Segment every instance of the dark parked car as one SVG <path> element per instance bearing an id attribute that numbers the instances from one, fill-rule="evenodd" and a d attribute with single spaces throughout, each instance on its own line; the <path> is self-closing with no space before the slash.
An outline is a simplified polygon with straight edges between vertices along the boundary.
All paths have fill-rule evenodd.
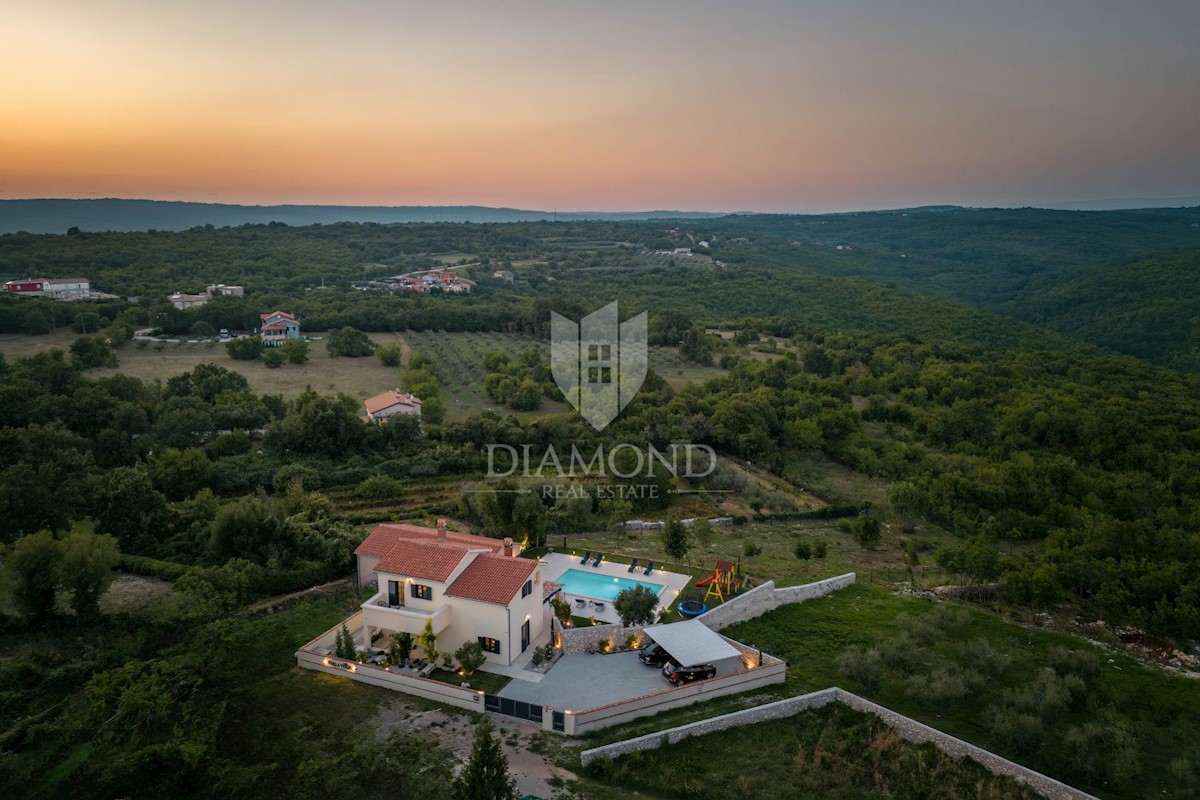
<path id="1" fill-rule="evenodd" d="M 714 665 L 696 665 L 684 668 L 674 661 L 669 661 L 663 666 L 662 675 L 676 687 L 681 683 L 715 677 L 716 669 Z"/>
<path id="2" fill-rule="evenodd" d="M 652 643 L 640 651 L 639 658 L 643 664 L 657 667 L 662 665 L 670 659 L 669 655 L 658 643 Z"/>

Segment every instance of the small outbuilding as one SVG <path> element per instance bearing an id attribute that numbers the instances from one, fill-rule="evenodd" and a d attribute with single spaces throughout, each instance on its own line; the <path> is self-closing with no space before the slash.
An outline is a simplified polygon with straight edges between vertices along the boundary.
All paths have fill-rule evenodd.
<path id="1" fill-rule="evenodd" d="M 734 674 L 740 671 L 743 665 L 742 653 L 717 632 L 713 631 L 697 619 L 644 627 L 644 633 L 661 647 L 682 666 L 687 667 L 712 664 L 715 668 L 717 676 Z"/>

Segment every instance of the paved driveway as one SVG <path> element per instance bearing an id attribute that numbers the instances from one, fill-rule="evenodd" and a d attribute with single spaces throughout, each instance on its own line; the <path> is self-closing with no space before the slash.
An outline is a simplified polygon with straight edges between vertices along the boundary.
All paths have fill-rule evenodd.
<path id="1" fill-rule="evenodd" d="M 589 709 L 671 688 L 670 684 L 662 677 L 659 669 L 644 665 L 638 659 L 636 651 L 606 655 L 574 654 L 562 657 L 538 684 L 515 679 L 499 691 L 499 696 L 541 705 L 548 705 L 559 711 Z"/>

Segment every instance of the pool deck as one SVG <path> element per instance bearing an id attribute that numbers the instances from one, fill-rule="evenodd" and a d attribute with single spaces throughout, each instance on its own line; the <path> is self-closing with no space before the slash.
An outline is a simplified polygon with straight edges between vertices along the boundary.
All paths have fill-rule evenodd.
<path id="1" fill-rule="evenodd" d="M 591 560 L 586 565 L 580 564 L 582 549 L 578 556 L 567 553 L 549 553 L 540 559 L 545 565 L 543 569 L 543 580 L 559 582 L 559 577 L 569 570 L 574 569 L 598 575 L 657 584 L 663 587 L 659 593 L 660 609 L 670 605 L 686 586 L 689 579 L 688 575 L 656 569 L 649 575 L 643 575 L 643 567 L 630 574 L 627 564 L 602 562 L 599 567 L 591 567 Z M 588 617 L 594 616 L 598 621 L 619 622 L 610 600 L 600 600 L 604 608 L 597 608 L 596 598 L 571 593 L 564 587 L 561 596 L 572 604 L 573 611 L 577 616 Z M 577 598 L 585 601 L 582 607 L 576 602 Z"/>

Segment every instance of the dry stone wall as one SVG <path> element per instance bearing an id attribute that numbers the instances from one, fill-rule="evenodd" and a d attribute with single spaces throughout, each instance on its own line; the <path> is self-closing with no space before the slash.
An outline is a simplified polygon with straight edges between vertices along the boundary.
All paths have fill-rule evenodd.
<path id="1" fill-rule="evenodd" d="M 856 580 L 855 572 L 812 583 L 789 587 L 777 588 L 773 581 L 769 581 L 716 607 L 696 617 L 712 630 L 719 630 L 730 625 L 757 617 L 781 606 L 813 599 L 854 584 Z"/>

